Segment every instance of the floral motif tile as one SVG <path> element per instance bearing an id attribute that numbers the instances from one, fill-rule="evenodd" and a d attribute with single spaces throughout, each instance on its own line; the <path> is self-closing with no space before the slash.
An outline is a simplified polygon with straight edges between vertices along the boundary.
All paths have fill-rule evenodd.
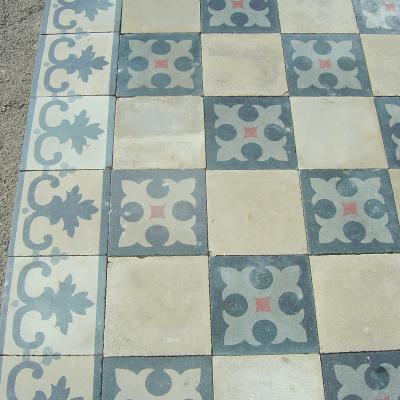
<path id="1" fill-rule="evenodd" d="M 208 97 L 205 101 L 205 108 L 207 155 L 207 168 L 212 169 L 268 169 L 277 168 L 284 169 L 297 168 L 297 163 L 289 99 L 281 97 L 272 98 Z"/>
<path id="2" fill-rule="evenodd" d="M 400 0 L 353 0 L 354 7 L 360 32 L 363 33 L 383 33 L 387 34 L 396 33 L 400 33 Z"/>
<path id="3" fill-rule="evenodd" d="M 96 400 L 100 400 L 101 380 L 101 356 L 84 357 L 80 356 L 67 356 L 54 358 L 50 356 L 38 357 L 6 356 L 0 357 L 1 372 L 0 387 L 0 398 L 10 400 L 23 400 L 31 399 L 44 400 L 84 400 L 89 399 Z"/>
<path id="4" fill-rule="evenodd" d="M 141 171 L 113 171 L 112 176 L 112 187 L 110 225 L 109 250 L 109 255 L 196 255 L 207 254 L 207 230 L 205 196 L 205 175 L 203 170 L 175 170 L 155 171 L 143 170 Z"/>
<path id="5" fill-rule="evenodd" d="M 322 355 L 322 366 L 324 379 L 325 393 L 325 400 L 331 400 L 360 399 L 365 400 L 394 400 L 400 397 L 400 352 L 378 352 L 376 353 L 352 353 L 332 354 Z"/>
<path id="6" fill-rule="evenodd" d="M 279 32 L 279 27 L 278 6 L 276 0 L 263 0 L 259 1 L 245 0 L 201 0 L 202 16 L 202 30 L 206 32 L 231 32 L 235 33 L 258 32 Z"/>
<path id="7" fill-rule="evenodd" d="M 33 258 L 20 257 L 10 258 L 5 286 L 5 298 L 1 318 L 1 326 L 3 354 L 12 355 L 55 355 L 59 354 L 78 355 L 86 355 L 101 354 L 104 323 L 105 279 L 106 259 L 102 257 L 80 257 L 55 256 L 51 257 Z"/>
<path id="8" fill-rule="evenodd" d="M 97 171 L 81 170 L 79 171 L 40 172 L 30 172 L 20 173 L 14 215 L 13 232 L 10 244 L 9 256 L 64 255 L 104 255 L 106 251 L 109 206 L 108 202 L 110 174 L 106 171 Z"/>
<path id="9" fill-rule="evenodd" d="M 86 96 L 85 97 L 47 98 L 32 98 L 29 111 L 21 165 L 21 170 L 34 170 L 103 169 L 111 165 L 115 106 L 115 97 Z"/>
<path id="10" fill-rule="evenodd" d="M 309 247 L 312 254 L 345 253 L 360 253 L 391 252 L 400 249 L 400 229 L 394 201 L 392 188 L 387 170 L 302 170 L 301 178 Z"/>
<path id="11" fill-rule="evenodd" d="M 156 398 L 162 400 L 213 400 L 211 359 L 207 357 L 177 357 L 173 358 L 167 357 L 148 357 L 144 358 L 124 357 L 104 358 L 103 388 L 102 395 L 102 400 L 151 399 Z"/>
<path id="12" fill-rule="evenodd" d="M 67 1 L 63 0 L 47 0 L 41 27 L 41 33 L 46 34 L 69 33 L 94 32 L 109 32 L 118 31 L 120 26 L 121 8 L 122 0 L 88 0 L 84 1 L 78 0 Z"/>
<path id="13" fill-rule="evenodd" d="M 318 351 L 317 329 L 316 324 L 309 264 L 306 256 L 258 256 L 246 256 L 232 257 L 211 257 L 210 262 L 210 272 L 212 307 L 212 322 L 213 348 L 214 354 L 246 354 L 301 353 Z"/>
<path id="14" fill-rule="evenodd" d="M 82 33 L 78 34 L 45 35 L 40 38 L 32 89 L 32 96 L 63 96 L 86 95 L 110 95 L 115 94 L 116 66 L 117 48 L 119 39 L 117 34 L 111 33 Z"/>
<path id="15" fill-rule="evenodd" d="M 330 96 L 334 95 L 341 96 L 366 96 L 371 95 L 370 81 L 359 36 L 348 34 L 321 34 L 317 35 L 305 34 L 283 35 L 283 43 L 285 51 L 285 59 L 289 91 L 291 95 L 302 96 Z"/>
<path id="16" fill-rule="evenodd" d="M 161 95 L 191 95 L 200 94 L 202 90 L 202 82 L 200 70 L 200 39 L 198 34 L 184 33 L 173 33 L 169 34 L 144 34 L 122 35 L 120 41 L 118 67 L 117 92 L 118 96 Z"/>

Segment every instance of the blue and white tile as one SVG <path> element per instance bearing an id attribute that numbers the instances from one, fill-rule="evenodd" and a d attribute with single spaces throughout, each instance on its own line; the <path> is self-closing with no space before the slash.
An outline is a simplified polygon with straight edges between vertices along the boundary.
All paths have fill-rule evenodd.
<path id="1" fill-rule="evenodd" d="M 80 97 L 52 98 L 42 97 L 32 99 L 28 115 L 21 165 L 20 170 L 57 170 L 80 169 L 105 169 L 111 165 L 115 107 L 115 98 L 99 96 L 78 96 Z"/>
<path id="2" fill-rule="evenodd" d="M 202 93 L 202 83 L 200 67 L 200 38 L 198 34 L 188 33 L 171 33 L 169 34 L 144 34 L 122 35 L 119 48 L 117 90 L 118 96 L 135 96 L 146 95 L 150 96 L 185 95 L 197 95 Z"/>
<path id="3" fill-rule="evenodd" d="M 56 358 L 50 356 L 38 357 L 6 356 L 0 358 L 1 371 L 0 388 L 0 398 L 10 400 L 26 400 L 30 399 L 41 400 L 100 400 L 101 380 L 101 356 L 67 356 Z"/>
<path id="4" fill-rule="evenodd" d="M 292 96 L 371 96 L 371 87 L 364 55 L 359 36 L 350 34 L 293 34 L 283 36 L 283 44 L 285 51 L 285 59 L 289 92 Z"/>
<path id="5" fill-rule="evenodd" d="M 40 38 L 31 96 L 49 96 L 102 95 L 115 95 L 116 75 L 116 62 L 119 37 L 116 33 L 82 33 L 78 34 L 45 35 Z"/>
<path id="6" fill-rule="evenodd" d="M 76 355 L 88 355 L 101 354 L 104 323 L 106 257 L 59 256 L 30 258 L 24 257 L 10 258 L 6 278 L 0 331 L 2 335 L 2 354 L 11 355 L 51 355 L 56 356 L 61 354 Z"/>
<path id="7" fill-rule="evenodd" d="M 12 237 L 10 243 L 9 256 L 63 255 L 105 255 L 108 227 L 109 193 L 110 175 L 108 171 L 81 170 L 79 171 L 40 172 L 28 172 L 20 173 L 14 217 Z"/>
<path id="8" fill-rule="evenodd" d="M 234 97 L 205 97 L 206 136 L 207 150 L 207 165 L 209 169 L 291 169 L 297 167 L 296 152 L 293 133 L 293 127 L 289 102 L 288 98 Z"/>
<path id="9" fill-rule="evenodd" d="M 42 34 L 72 33 L 93 32 L 111 32 L 118 31 L 120 26 L 122 0 L 63 0 L 47 0 L 43 17 L 41 29 Z"/>
<path id="10" fill-rule="evenodd" d="M 116 400 L 139 399 L 148 400 L 156 398 L 160 400 L 209 400 L 213 399 L 211 358 L 207 357 L 147 357 L 143 358 L 127 357 L 104 358 L 102 400 Z"/>
<path id="11" fill-rule="evenodd" d="M 205 172 L 200 170 L 169 170 L 159 171 L 143 170 L 141 171 L 113 171 L 112 178 L 109 249 L 109 255 L 201 255 L 207 253 L 207 234 L 205 184 Z"/>
<path id="12" fill-rule="evenodd" d="M 381 253 L 397 251 L 400 249 L 400 230 L 393 192 L 387 170 L 302 170 L 300 174 L 301 179 L 309 248 L 312 254 L 361 253 Z"/>

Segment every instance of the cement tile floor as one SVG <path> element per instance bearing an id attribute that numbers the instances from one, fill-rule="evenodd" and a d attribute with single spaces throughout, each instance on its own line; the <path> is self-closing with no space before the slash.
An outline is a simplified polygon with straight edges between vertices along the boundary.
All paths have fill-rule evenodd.
<path id="1" fill-rule="evenodd" d="M 0 399 L 68 400 L 87 399 L 243 400 L 250 399 L 398 400 L 400 396 L 400 230 L 398 214 L 400 203 L 400 79 L 398 64 L 400 45 L 400 0 L 122 0 L 48 0 L 44 14 L 20 170 L 1 321 L 1 360 Z"/>

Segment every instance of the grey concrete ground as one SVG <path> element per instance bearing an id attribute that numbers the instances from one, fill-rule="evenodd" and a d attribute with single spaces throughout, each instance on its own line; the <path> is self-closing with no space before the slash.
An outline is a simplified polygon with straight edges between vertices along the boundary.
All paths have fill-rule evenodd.
<path id="1" fill-rule="evenodd" d="M 40 21 L 44 5 L 44 0 L 0 0 L 0 288 L 2 287 L 7 255 L 12 213 L 14 206 L 16 183 L 22 142 L 26 116 L 29 100 L 30 89 L 33 69 L 39 36 Z"/>

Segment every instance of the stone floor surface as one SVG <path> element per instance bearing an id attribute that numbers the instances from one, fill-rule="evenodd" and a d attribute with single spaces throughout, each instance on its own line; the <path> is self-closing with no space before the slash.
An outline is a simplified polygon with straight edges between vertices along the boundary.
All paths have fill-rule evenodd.
<path id="1" fill-rule="evenodd" d="M 53 0 L 47 0 L 43 18 L 21 161 L 0 324 L 0 399 L 22 400 L 400 400 L 400 229 L 398 212 L 400 205 L 400 0 Z"/>

